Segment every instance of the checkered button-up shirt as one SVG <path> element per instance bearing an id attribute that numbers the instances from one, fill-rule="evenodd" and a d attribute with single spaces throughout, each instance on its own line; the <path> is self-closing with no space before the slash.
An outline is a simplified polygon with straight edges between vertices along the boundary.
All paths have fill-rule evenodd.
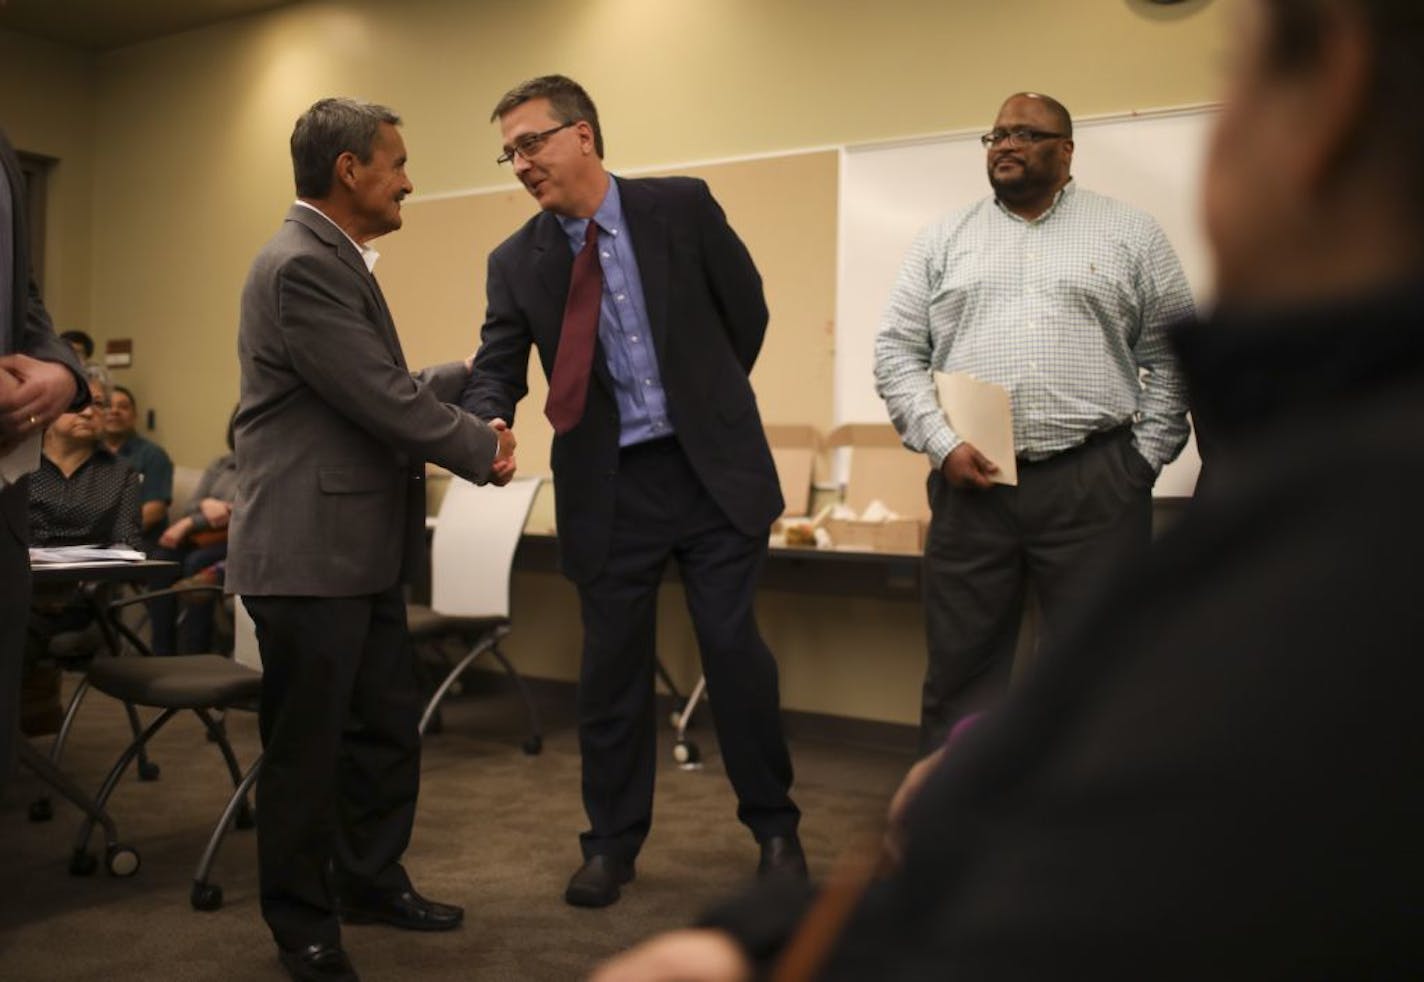
<path id="1" fill-rule="evenodd" d="M 991 197 L 960 210 L 920 233 L 904 262 L 876 341 L 876 385 L 906 446 L 927 454 L 936 468 L 962 440 L 948 424 L 938 403 L 932 373 L 961 371 L 1007 388 L 1011 399 L 1016 455 L 1039 460 L 1080 444 L 1091 434 L 1131 422 L 1136 450 L 1157 470 L 1179 453 L 1187 438 L 1185 388 L 1166 341 L 1165 326 L 1193 314 L 1193 301 L 1181 265 L 1157 222 L 1143 211 L 1075 186 L 1070 180 L 1048 211 L 1033 221 L 1022 220 Z"/>

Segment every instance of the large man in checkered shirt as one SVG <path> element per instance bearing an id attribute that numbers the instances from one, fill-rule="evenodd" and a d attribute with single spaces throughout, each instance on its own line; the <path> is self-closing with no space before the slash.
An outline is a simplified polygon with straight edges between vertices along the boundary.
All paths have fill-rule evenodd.
<path id="1" fill-rule="evenodd" d="M 1074 145 L 1070 113 L 1051 97 L 1023 92 L 1006 100 L 985 143 L 992 195 L 923 230 L 903 264 L 876 342 L 876 385 L 906 446 L 929 456 L 932 518 L 925 555 L 925 607 L 929 654 L 921 717 L 921 753 L 937 748 L 957 719 L 991 701 L 1007 684 L 1026 584 L 1034 584 L 1046 633 L 1053 634 L 1081 597 L 1096 565 L 1145 545 L 1151 532 L 1151 486 L 1160 468 L 1178 454 L 1189 435 L 1183 386 L 1165 340 L 1165 327 L 1194 313 L 1191 295 L 1179 262 L 1155 219 L 1131 207 L 1075 186 L 1070 173 Z M 996 466 L 950 428 L 938 404 L 932 375 L 960 370 L 1007 388 L 1011 398 L 1018 486 L 993 483 Z"/>

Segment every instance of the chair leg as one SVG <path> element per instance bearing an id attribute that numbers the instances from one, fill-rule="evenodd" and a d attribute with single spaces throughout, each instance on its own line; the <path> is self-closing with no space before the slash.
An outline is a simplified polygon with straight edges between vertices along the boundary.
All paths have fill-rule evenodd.
<path id="1" fill-rule="evenodd" d="M 430 698 L 422 715 L 418 728 L 418 733 L 423 736 L 445 695 L 460 677 L 468 666 L 480 655 L 495 645 L 503 633 L 498 630 L 482 637 L 450 670 Z"/>
<path id="2" fill-rule="evenodd" d="M 205 725 L 210 741 L 218 745 L 235 788 L 241 784 L 243 775 L 226 734 L 226 730 L 223 721 L 215 719 L 209 711 L 202 709 L 194 709 L 195 713 Z M 237 820 L 239 828 L 252 828 L 253 821 L 251 812 L 244 797 L 242 801 Z"/>
<path id="3" fill-rule="evenodd" d="M 412 648 L 416 673 L 421 691 L 433 691 L 437 686 L 436 680 L 431 673 L 431 667 L 422 655 L 425 650 L 438 652 L 447 673 L 449 668 L 449 660 L 439 648 L 438 643 L 413 643 Z M 423 716 L 422 723 L 424 727 L 421 732 L 440 733 L 444 727 L 438 704 L 427 723 Z"/>
<path id="4" fill-rule="evenodd" d="M 61 727 L 52 744 L 49 756 L 51 763 L 58 766 L 79 708 L 89 688 L 88 678 L 86 676 L 81 679 L 74 692 L 67 707 Z"/>
<path id="5" fill-rule="evenodd" d="M 167 708 L 123 751 L 109 772 L 94 800 L 95 805 L 102 813 L 109 798 L 129 763 L 140 754 L 144 746 L 179 710 Z M 82 822 L 75 840 L 74 851 L 76 865 L 79 857 L 88 855 L 88 845 L 96 818 L 90 813 Z M 113 823 L 104 823 L 106 839 L 106 849 L 111 859 L 116 849 L 120 849 Z M 111 860 L 110 867 L 112 873 L 113 865 Z"/>
<path id="6" fill-rule="evenodd" d="M 239 811 L 247 807 L 247 797 L 261 770 L 262 758 L 260 754 L 239 782 L 214 828 L 196 869 L 190 895 L 190 902 L 194 909 L 208 911 L 220 909 L 223 899 L 221 885 L 207 882 L 218 850 Z"/>
<path id="7" fill-rule="evenodd" d="M 102 825 L 107 840 L 113 841 L 118 838 L 115 824 L 107 812 L 90 798 L 66 775 L 55 767 L 51 761 L 25 741 L 19 741 L 18 760 L 87 815 L 91 828 L 94 823 Z"/>
<path id="8" fill-rule="evenodd" d="M 161 771 L 160 766 L 148 759 L 145 742 L 139 743 L 137 768 L 139 779 L 143 781 L 154 781 L 159 778 Z M 134 738 L 137 742 L 142 730 L 142 725 L 135 707 L 129 703 L 125 703 L 125 708 Z"/>
<path id="9" fill-rule="evenodd" d="M 542 723 L 535 703 L 524 679 L 501 651 L 496 640 L 489 650 L 502 666 L 513 681 L 525 705 L 529 719 L 531 734 L 521 747 L 527 755 L 536 755 L 542 751 Z"/>
<path id="10" fill-rule="evenodd" d="M 89 686 L 87 676 L 81 679 L 69 702 L 59 731 L 52 742 L 48 757 L 50 763 L 57 769 L 62 758 L 62 753 L 78 711 Z M 31 802 L 29 809 L 30 820 L 36 822 L 49 821 L 53 815 L 52 805 L 48 795 L 42 795 Z"/>
<path id="11" fill-rule="evenodd" d="M 695 742 L 687 738 L 686 733 L 696 709 L 706 694 L 706 675 L 701 675 L 680 712 L 674 714 L 674 726 L 677 731 L 673 749 L 673 758 L 680 768 L 687 770 L 696 770 L 702 767 L 700 750 Z"/>

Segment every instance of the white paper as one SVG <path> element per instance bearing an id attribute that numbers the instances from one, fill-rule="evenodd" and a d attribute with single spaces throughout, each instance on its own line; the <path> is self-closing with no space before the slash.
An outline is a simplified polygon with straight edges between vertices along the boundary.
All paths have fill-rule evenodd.
<path id="1" fill-rule="evenodd" d="M 42 565 L 64 565 L 104 563 L 122 563 L 143 561 L 148 557 L 142 552 L 120 546 L 107 547 L 99 545 L 76 545 L 67 546 L 31 547 L 29 551 L 29 560 L 31 564 Z"/>
<path id="2" fill-rule="evenodd" d="M 1017 485 L 1016 461 L 1014 451 L 1012 411 L 1008 391 L 998 384 L 979 380 L 964 372 L 943 373 L 935 372 L 934 377 L 940 404 L 950 425 L 960 437 L 969 443 L 1000 469 L 990 477 L 994 482 L 1009 485 Z"/>
<path id="3" fill-rule="evenodd" d="M 20 478 L 38 468 L 40 459 L 42 431 L 35 430 L 12 450 L 0 457 L 0 487 L 6 487 L 17 482 Z"/>

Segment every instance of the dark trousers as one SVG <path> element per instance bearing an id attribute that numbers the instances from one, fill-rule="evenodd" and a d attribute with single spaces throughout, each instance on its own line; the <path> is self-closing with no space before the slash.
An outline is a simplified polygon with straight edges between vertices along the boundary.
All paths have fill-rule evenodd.
<path id="1" fill-rule="evenodd" d="M 259 725 L 264 749 L 263 768 L 256 792 L 261 910 L 279 946 L 290 948 L 340 939 L 334 897 L 342 890 L 400 890 L 410 885 L 399 860 L 410 839 L 419 784 L 420 742 L 417 728 L 421 706 L 400 588 L 394 587 L 375 595 L 345 598 L 244 597 L 255 624 L 264 673 Z"/>
<path id="2" fill-rule="evenodd" d="M 31 579 L 26 542 L 17 535 L 13 519 L 20 520 L 25 514 L 28 480 L 22 478 L 19 482 L 0 491 L 0 800 L 13 772 L 16 741 L 18 737 L 21 680 L 31 588 Z"/>
<path id="3" fill-rule="evenodd" d="M 738 817 L 759 840 L 795 832 L 800 814 L 788 795 L 793 771 L 781 726 L 777 667 L 757 628 L 753 607 L 756 584 L 767 546 L 766 537 L 748 537 L 733 527 L 705 490 L 674 439 L 629 447 L 621 453 L 612 543 L 606 565 L 596 578 L 579 586 L 584 633 L 578 707 L 584 805 L 592 827 L 580 837 L 584 855 L 610 854 L 630 862 L 637 855 L 651 824 L 658 722 L 654 699 L 656 594 L 669 557 L 677 560 L 700 651 L 720 752 L 739 802 Z"/>
<path id="4" fill-rule="evenodd" d="M 1017 487 L 997 485 L 987 491 L 954 489 L 937 470 L 928 479 L 932 517 L 925 554 L 924 596 L 928 647 L 928 665 L 922 693 L 920 748 L 922 755 L 939 747 L 958 718 L 992 704 L 1007 688 L 1027 586 L 1031 582 L 1038 596 L 1045 645 L 1092 591 L 1097 568 L 1124 561 L 1150 541 L 1152 470 L 1132 446 L 1129 427 L 1094 436 L 1081 446 L 1039 462 L 1019 462 Z"/>

